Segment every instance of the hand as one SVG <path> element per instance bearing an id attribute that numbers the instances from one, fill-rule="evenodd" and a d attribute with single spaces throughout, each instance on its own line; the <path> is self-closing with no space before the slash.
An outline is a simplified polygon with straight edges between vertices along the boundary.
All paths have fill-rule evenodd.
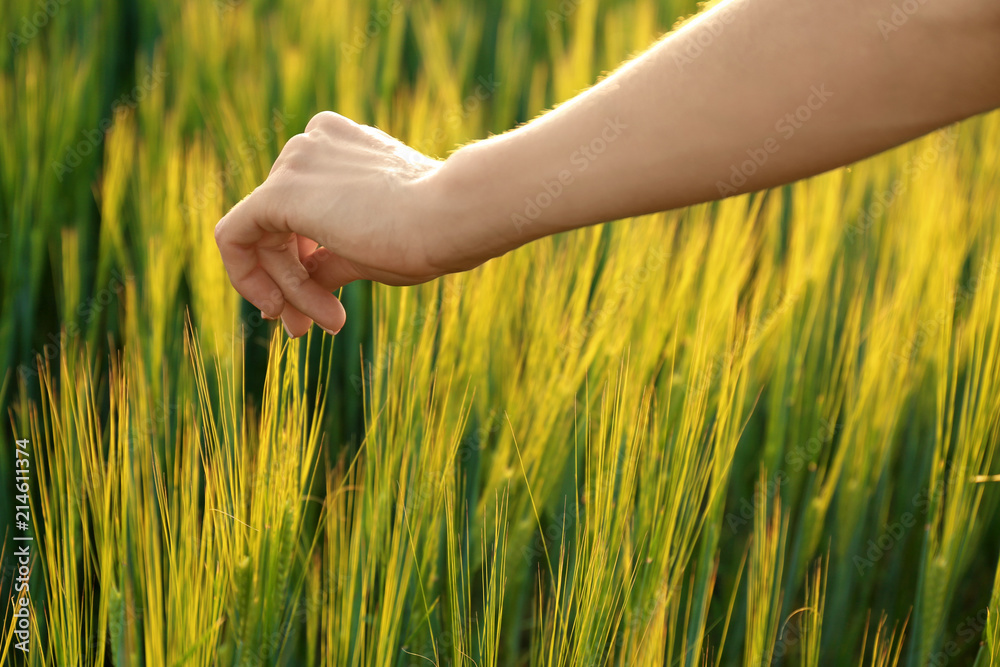
<path id="1" fill-rule="evenodd" d="M 410 148 L 377 129 L 361 125 L 330 111 L 313 116 L 302 134 L 293 136 L 285 145 L 264 183 L 238 204 L 217 224 L 214 234 L 233 287 L 269 319 L 280 317 L 290 337 L 306 334 L 313 321 L 330 334 L 338 333 L 347 315 L 333 291 L 354 280 L 369 279 L 392 285 L 410 285 L 425 282 L 444 274 L 428 261 L 429 226 L 434 223 L 430 177 L 442 164 Z"/>

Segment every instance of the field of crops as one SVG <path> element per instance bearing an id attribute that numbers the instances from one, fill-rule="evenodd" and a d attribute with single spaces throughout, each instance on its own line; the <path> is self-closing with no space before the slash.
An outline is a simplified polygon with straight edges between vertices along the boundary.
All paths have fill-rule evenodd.
<path id="1" fill-rule="evenodd" d="M 211 231 L 220 217 L 263 179 L 284 142 L 324 108 L 376 125 L 431 155 L 515 126 L 574 94 L 698 9 L 687 0 L 5 0 L 0 7 L 0 353 L 6 373 L 0 379 L 0 508 L 3 609 L 0 664 L 197 666 L 642 665 L 1000 665 L 1000 460 L 1000 114 L 976 118 L 863 162 L 782 189 L 610 224 L 540 241 L 468 272 L 411 289 L 353 284 L 342 290 L 349 323 L 334 339 L 318 331 L 293 342 L 238 297 L 225 275 Z M 13 617 L 23 583 L 32 602 L 28 621 Z M 16 555 L 30 547 L 30 576 Z M 28 500 L 30 520 L 15 519 Z"/>

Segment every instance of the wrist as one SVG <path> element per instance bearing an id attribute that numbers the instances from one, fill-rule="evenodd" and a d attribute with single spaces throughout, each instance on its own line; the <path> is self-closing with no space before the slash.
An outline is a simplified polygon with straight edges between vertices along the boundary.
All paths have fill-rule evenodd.
<path id="1" fill-rule="evenodd" d="M 510 230 L 503 228 L 506 220 L 504 198 L 505 185 L 497 174 L 491 174 L 482 156 L 478 143 L 457 150 L 418 183 L 421 221 L 417 226 L 423 239 L 426 260 L 439 274 L 454 273 L 471 269 L 520 245 L 511 238 Z"/>

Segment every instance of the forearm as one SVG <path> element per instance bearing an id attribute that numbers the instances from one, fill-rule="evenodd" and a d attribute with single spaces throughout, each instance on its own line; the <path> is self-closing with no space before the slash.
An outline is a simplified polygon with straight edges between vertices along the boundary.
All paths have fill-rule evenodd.
<path id="1" fill-rule="evenodd" d="M 797 2 L 790 0 L 735 0 L 720 6 L 675 33 L 586 92 L 523 127 L 458 150 L 433 177 L 448 199 L 440 221 L 446 229 L 443 253 L 467 254 L 471 265 L 539 237 L 598 222 L 684 206 L 794 181 L 865 157 L 1000 104 L 1000 13 L 984 0 L 950 3 L 928 0 L 898 26 L 892 22 L 892 1 Z"/>

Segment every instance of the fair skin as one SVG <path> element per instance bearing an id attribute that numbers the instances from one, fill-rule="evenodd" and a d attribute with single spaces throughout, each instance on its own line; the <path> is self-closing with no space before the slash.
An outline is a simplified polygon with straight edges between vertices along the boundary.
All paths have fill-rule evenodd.
<path id="1" fill-rule="evenodd" d="M 314 322 L 329 333 L 339 332 L 347 313 L 332 292 L 354 280 L 371 280 L 393 285 L 413 285 L 472 268 L 540 237 L 601 222 L 681 207 L 788 183 L 867 157 L 954 122 L 1000 107 L 1000 3 L 995 0 L 911 0 L 906 13 L 893 0 L 829 0 L 821 3 L 786 0 L 728 0 L 681 28 L 580 95 L 518 129 L 458 149 L 444 161 L 430 159 L 382 132 L 328 111 L 320 114 L 286 144 L 265 181 L 218 223 L 215 237 L 234 288 L 271 320 L 280 317 L 290 336 L 301 336 Z"/>

